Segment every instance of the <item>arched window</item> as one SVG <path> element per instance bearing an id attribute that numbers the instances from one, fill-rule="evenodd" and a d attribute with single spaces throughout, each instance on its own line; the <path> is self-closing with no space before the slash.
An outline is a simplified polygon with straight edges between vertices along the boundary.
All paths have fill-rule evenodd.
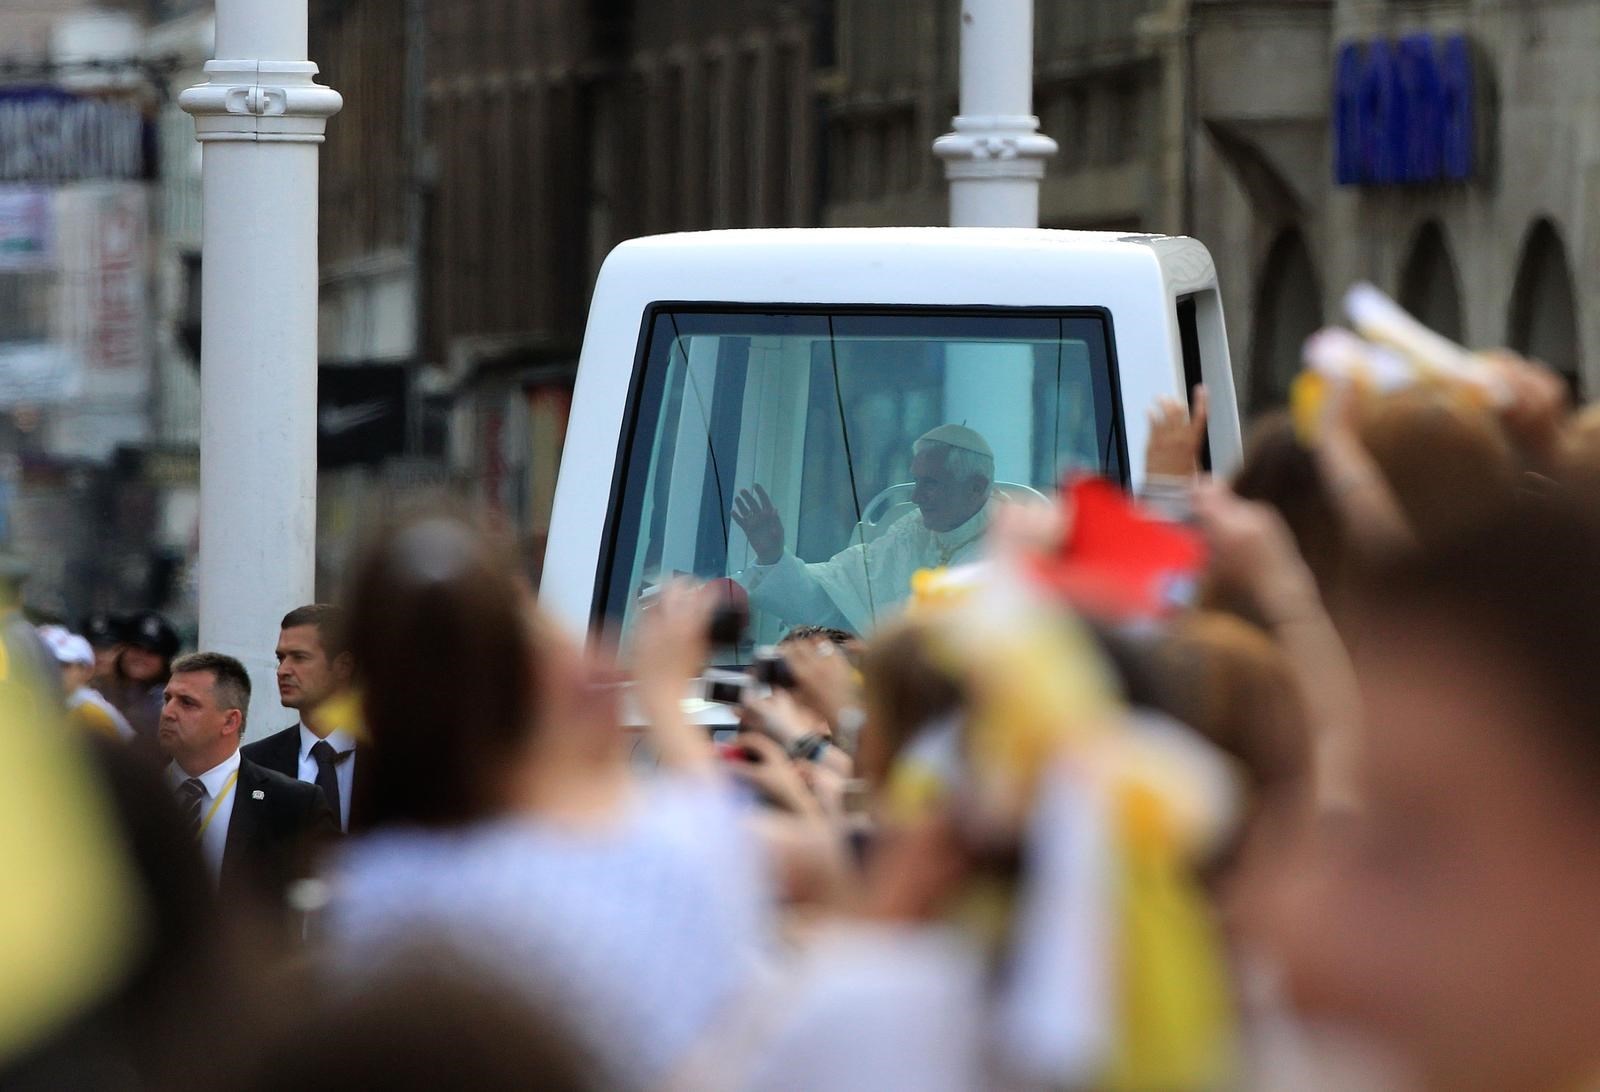
<path id="1" fill-rule="evenodd" d="M 1459 342 L 1464 338 L 1461 289 L 1455 265 L 1443 229 L 1437 221 L 1428 221 L 1416 234 L 1400 276 L 1399 303 L 1434 331 Z"/>
<path id="2" fill-rule="evenodd" d="M 1250 359 L 1249 408 L 1254 413 L 1286 404 L 1290 384 L 1299 370 L 1303 343 L 1323 323 L 1320 285 L 1303 235 L 1297 227 L 1283 230 L 1270 249 L 1258 280 Z"/>
<path id="3" fill-rule="evenodd" d="M 1512 297 L 1508 337 L 1510 346 L 1525 355 L 1543 362 L 1566 376 L 1575 393 L 1581 393 L 1581 375 L 1582 351 L 1577 321 L 1574 285 L 1565 247 L 1555 226 L 1547 219 L 1541 219 L 1530 230 L 1523 247 Z"/>

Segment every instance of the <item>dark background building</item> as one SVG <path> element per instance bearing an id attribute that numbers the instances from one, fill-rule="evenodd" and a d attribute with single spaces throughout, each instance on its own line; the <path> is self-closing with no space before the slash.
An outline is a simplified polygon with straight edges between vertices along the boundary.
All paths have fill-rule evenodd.
<path id="1" fill-rule="evenodd" d="M 946 221 L 946 184 L 930 146 L 956 112 L 959 26 L 957 0 L 661 0 L 313 0 L 313 55 L 348 104 L 330 126 L 324 161 L 324 360 L 402 365 L 409 379 L 406 476 L 428 466 L 466 485 L 518 528 L 534 565 L 541 554 L 588 295 L 606 251 L 631 235 L 741 226 L 938 224 Z M 1583 389 L 1600 312 L 1578 306 L 1597 291 L 1584 260 L 1600 237 L 1589 225 L 1600 162 L 1585 135 L 1600 118 L 1600 75 L 1580 59 L 1600 47 L 1600 1 L 1568 0 L 1514 6 L 1483 0 L 1036 0 L 1035 109 L 1061 148 L 1040 192 L 1045 226 L 1191 233 L 1208 243 L 1219 265 L 1241 398 L 1251 412 L 1280 403 L 1307 333 L 1338 316 L 1339 298 L 1351 281 L 1371 278 L 1439 329 L 1477 345 L 1508 344 L 1543 357 Z M 1398 178 L 1340 171 L 1341 96 L 1403 49 L 1444 70 L 1464 48 L 1471 91 L 1469 171 Z M 355 522 L 370 493 L 371 473 L 348 490 L 326 487 L 325 529 Z M 1400 120 L 1382 141 L 1427 158 L 1435 123 Z"/>
<path id="2" fill-rule="evenodd" d="M 957 109 L 959 0 L 311 0 L 311 56 L 346 99 L 323 148 L 320 362 L 319 582 L 331 591 L 362 528 L 395 499 L 439 486 L 486 503 L 518 533 L 533 569 L 541 556 L 589 294 L 604 254 L 628 236 L 718 226 L 943 224 L 947 186 L 930 147 Z M 1356 279 L 1374 280 L 1433 326 L 1476 346 L 1506 344 L 1549 361 L 1582 393 L 1600 387 L 1600 307 L 1600 222 L 1599 0 L 1035 0 L 1035 109 L 1060 148 L 1040 191 L 1046 226 L 1189 233 L 1203 240 L 1217 259 L 1240 394 L 1250 412 L 1281 402 L 1306 334 L 1339 316 L 1340 295 Z M 39 600 L 70 614 L 88 605 L 163 606 L 183 618 L 192 613 L 199 411 L 200 156 L 192 121 L 173 101 L 212 53 L 211 0 L 0 0 L 0 89 L 45 83 L 74 95 L 138 104 L 153 137 L 143 179 L 149 261 L 121 271 L 144 274 L 143 311 L 123 326 L 145 363 L 71 401 L 52 404 L 0 377 L 0 538 L 35 558 Z M 40 271 L 4 272 L 0 346 L 27 340 L 47 309 L 22 290 Z M 110 533 L 83 532 L 110 511 Z"/>

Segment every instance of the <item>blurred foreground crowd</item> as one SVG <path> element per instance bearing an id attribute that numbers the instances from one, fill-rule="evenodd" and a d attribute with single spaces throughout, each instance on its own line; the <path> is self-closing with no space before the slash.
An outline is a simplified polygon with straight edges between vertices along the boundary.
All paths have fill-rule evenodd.
<path id="1" fill-rule="evenodd" d="M 1396 393 L 1341 391 L 1310 431 L 1285 418 L 1260 421 L 1231 482 L 1199 475 L 1204 407 L 1157 406 L 1139 504 L 1096 480 L 1070 483 L 1053 507 L 1003 507 L 980 564 L 922 575 L 905 616 L 869 635 L 801 628 L 732 688 L 739 728 L 713 732 L 699 722 L 718 617 L 740 606 L 715 589 L 669 584 L 620 647 L 584 646 L 544 616 L 505 545 L 460 515 L 420 513 L 374 537 L 341 603 L 291 610 L 278 637 L 278 695 L 254 695 L 237 660 L 207 651 L 176 658 L 177 638 L 155 616 L 35 634 L 6 601 L 0 747 L 12 788 L 0 796 L 0 1084 L 36 1088 L 1063 1089 L 1576 1089 L 1600 1086 L 1600 575 L 1600 410 L 1571 411 L 1559 379 L 1507 357 L 1497 404 L 1424 383 Z M 274 731 L 240 749 L 257 717 Z"/>

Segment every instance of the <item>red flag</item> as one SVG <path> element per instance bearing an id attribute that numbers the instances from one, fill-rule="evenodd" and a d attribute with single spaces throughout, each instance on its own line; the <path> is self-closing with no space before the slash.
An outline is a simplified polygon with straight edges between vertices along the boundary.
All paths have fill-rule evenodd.
<path id="1" fill-rule="evenodd" d="M 1069 529 L 1058 553 L 1033 557 L 1030 575 L 1039 583 L 1063 596 L 1075 607 L 1091 615 L 1116 621 L 1158 616 L 1188 604 L 1207 557 L 1203 540 L 1194 530 L 1150 516 L 1116 486 L 1103 478 L 1083 477 L 1064 486 L 1063 499 L 1069 514 Z"/>

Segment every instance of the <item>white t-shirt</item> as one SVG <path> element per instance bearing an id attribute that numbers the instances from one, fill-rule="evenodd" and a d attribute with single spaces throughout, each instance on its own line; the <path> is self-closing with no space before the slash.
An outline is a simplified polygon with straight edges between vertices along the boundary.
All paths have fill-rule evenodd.
<path id="1" fill-rule="evenodd" d="M 741 1020 L 713 1039 L 686 1086 L 740 1092 L 875 1092 L 913 1088 L 919 1092 L 962 1092 L 994 1086 L 985 1077 L 983 1058 L 987 974 L 981 952 L 962 933 L 944 926 L 895 926 L 837 923 L 815 935 L 790 972 L 744 1006 Z"/>
<path id="2" fill-rule="evenodd" d="M 770 951 L 772 896 L 760 848 L 744 826 L 739 805 L 720 781 L 662 775 L 642 782 L 627 812 L 606 829 L 578 830 L 524 815 L 454 829 L 397 829 L 372 833 L 350 845 L 332 869 L 333 897 L 327 916 L 328 940 L 345 976 L 358 976 L 413 940 L 443 944 L 507 984 L 560 1007 L 580 1031 L 593 1031 L 595 1044 L 622 1075 L 646 1083 L 663 1078 L 742 994 Z"/>

